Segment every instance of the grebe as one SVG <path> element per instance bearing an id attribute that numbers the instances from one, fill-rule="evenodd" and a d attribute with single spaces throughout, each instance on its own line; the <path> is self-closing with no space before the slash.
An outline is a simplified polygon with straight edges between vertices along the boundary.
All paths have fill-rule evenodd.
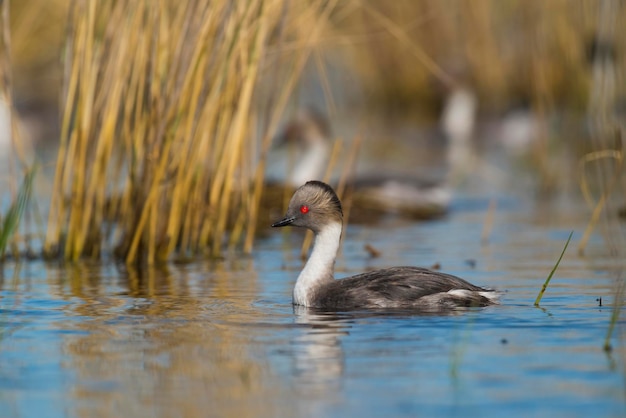
<path id="1" fill-rule="evenodd" d="M 293 119 L 284 128 L 278 140 L 277 146 L 288 145 L 294 145 L 297 149 L 300 156 L 294 167 L 294 171 L 288 176 L 287 185 L 296 188 L 309 180 L 322 177 L 331 154 L 331 132 L 329 122 L 325 115 L 313 107 L 300 109 Z"/>
<path id="2" fill-rule="evenodd" d="M 377 270 L 342 279 L 334 280 L 334 265 L 340 242 L 342 231 L 343 215 L 340 201 L 332 188 L 325 183 L 318 181 L 310 181 L 297 189 L 290 201 L 285 217 L 271 227 L 296 226 L 312 230 L 316 236 L 312 252 L 297 280 L 293 292 L 293 304 L 313 308 L 335 310 L 371 309 L 378 308 L 412 309 L 428 311 L 440 311 L 460 307 L 497 305 L 498 293 L 492 290 L 479 287 L 457 277 L 417 267 L 394 267 Z"/>
<path id="3" fill-rule="evenodd" d="M 472 160 L 471 139 L 474 130 L 477 101 L 472 92 L 465 88 L 457 88 L 451 92 L 447 98 L 437 133 L 447 141 L 446 162 L 449 168 L 448 178 L 428 178 L 396 173 L 388 173 L 377 170 L 361 173 L 349 180 L 354 203 L 365 210 L 372 210 L 380 212 L 393 212 L 413 218 L 426 219 L 438 218 L 446 213 L 452 199 L 452 190 L 449 180 L 456 180 L 465 173 Z M 293 173 L 289 176 L 288 185 L 295 188 L 309 180 L 322 177 L 331 153 L 332 135 L 329 121 L 323 113 L 316 109 L 309 107 L 300 110 L 282 131 L 278 142 L 292 144 L 297 147 L 299 158 L 295 164 Z"/>

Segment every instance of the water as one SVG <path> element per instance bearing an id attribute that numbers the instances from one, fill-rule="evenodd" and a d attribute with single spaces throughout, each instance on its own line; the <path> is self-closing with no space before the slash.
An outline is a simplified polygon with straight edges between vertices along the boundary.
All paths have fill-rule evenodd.
<path id="1" fill-rule="evenodd" d="M 530 200 L 499 194 L 489 243 L 479 244 L 489 197 L 458 196 L 452 215 L 437 222 L 413 223 L 391 218 L 376 226 L 350 225 L 336 270 L 338 278 L 370 268 L 394 265 L 441 265 L 442 270 L 465 278 L 477 284 L 505 290 L 502 305 L 446 316 L 419 316 L 401 312 L 381 314 L 363 312 L 322 315 L 299 311 L 291 307 L 291 288 L 302 264 L 298 256 L 299 234 L 284 235 L 280 230 L 258 243 L 252 257 L 234 255 L 220 261 L 208 261 L 138 272 L 111 263 L 64 266 L 35 262 L 19 265 L 5 263 L 0 285 L 0 415 L 4 417 L 117 416 L 302 416 L 306 417 L 381 416 L 625 416 L 624 320 L 617 325 L 611 354 L 601 350 L 610 318 L 618 260 L 612 259 L 598 235 L 593 237 L 585 258 L 574 254 L 588 213 L 563 209 L 583 206 L 557 200 L 551 205 L 533 205 Z M 538 309 L 532 304 L 572 229 L 576 231 L 571 246 Z M 367 243 L 382 251 L 382 257 L 371 259 L 363 247 Z"/>

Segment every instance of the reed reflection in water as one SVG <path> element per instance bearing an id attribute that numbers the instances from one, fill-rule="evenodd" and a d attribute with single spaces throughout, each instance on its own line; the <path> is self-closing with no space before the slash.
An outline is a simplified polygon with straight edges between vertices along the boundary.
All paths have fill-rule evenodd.
<path id="1" fill-rule="evenodd" d="M 53 268 L 38 264 L 36 271 L 49 273 L 44 280 L 24 279 L 28 272 L 21 271 L 11 284 L 6 277 L 2 288 L 13 287 L 13 300 L 4 298 L 3 309 L 6 313 L 5 333 L 14 332 L 3 348 L 3 376 L 19 375 L 21 365 L 5 363 L 9 351 L 21 362 L 31 362 L 41 356 L 49 358 L 56 370 L 52 375 L 38 376 L 42 381 L 37 384 L 30 379 L 20 379 L 21 385 L 13 385 L 15 410 L 23 410 L 22 401 L 40 385 L 59 395 L 58 385 L 67 386 L 61 402 L 66 410 L 73 411 L 79 416 L 133 416 L 151 414 L 158 416 L 206 416 L 212 405 L 219 405 L 219 414 L 247 416 L 259 413 L 270 416 L 289 407 L 270 400 L 281 399 L 280 393 L 287 390 L 256 351 L 261 348 L 253 342 L 258 332 L 252 329 L 246 332 L 229 324 L 244 324 L 257 315 L 249 300 L 256 294 L 254 272 L 250 259 L 234 263 L 215 263 L 207 275 L 188 271 L 184 266 L 175 270 L 119 271 L 115 268 L 93 264 Z M 20 353 L 24 346 L 14 340 L 21 327 L 33 338 L 41 333 L 42 326 L 55 335 L 54 341 L 39 343 Z M 52 321 L 29 330 L 30 323 L 18 324 L 17 317 L 32 317 L 35 324 L 39 315 L 52 316 Z M 54 299 L 56 303 L 40 304 L 43 297 Z M 60 352 L 50 353 L 49 346 L 58 348 Z M 35 309 L 27 309 L 29 304 L 38 305 Z"/>

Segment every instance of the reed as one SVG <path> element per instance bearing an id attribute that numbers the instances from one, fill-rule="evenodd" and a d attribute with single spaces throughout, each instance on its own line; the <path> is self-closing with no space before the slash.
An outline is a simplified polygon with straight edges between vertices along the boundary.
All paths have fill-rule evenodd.
<path id="1" fill-rule="evenodd" d="M 19 189 L 16 198 L 12 203 L 4 216 L 0 216 L 0 260 L 4 259 L 8 245 L 12 244 L 14 248 L 12 252 L 15 257 L 19 257 L 19 252 L 16 242 L 12 240 L 18 230 L 22 218 L 32 194 L 33 179 L 37 170 L 36 165 L 27 172 Z"/>
<path id="2" fill-rule="evenodd" d="M 353 0 L 359 13 L 350 14 L 341 24 L 344 36 L 360 46 L 352 51 L 355 65 L 353 69 L 370 89 L 368 97 L 372 106 L 397 109 L 418 109 L 434 117 L 441 90 L 432 86 L 452 87 L 457 84 L 469 84 L 480 94 L 482 109 L 496 110 L 510 102 L 522 98 L 536 106 L 551 109 L 557 105 L 583 110 L 586 102 L 589 82 L 586 54 L 598 16 L 597 2 L 590 0 L 578 2 L 575 6 L 569 1 L 544 2 L 535 0 L 526 1 L 470 0 L 432 2 L 428 1 L 398 0 L 393 2 Z M 616 15 L 623 17 L 626 10 L 616 10 Z"/>
<path id="3" fill-rule="evenodd" d="M 626 279 L 623 275 L 626 244 L 626 238 L 619 224 L 617 205 L 623 203 L 618 186 L 624 182 L 624 144 L 625 130 L 619 115 L 616 111 L 623 81 L 624 60 L 617 54 L 620 43 L 623 39 L 623 26 L 619 15 L 623 10 L 622 4 L 615 1 L 607 1 L 597 4 L 597 38 L 610 48 L 595 55 L 591 66 L 590 92 L 587 110 L 587 120 L 591 136 L 591 152 L 584 156 L 580 163 L 581 179 L 581 189 L 592 211 L 589 223 L 579 247 L 579 253 L 582 254 L 586 246 L 587 240 L 593 230 L 597 228 L 602 235 L 609 254 L 617 263 L 614 273 L 615 279 L 612 312 L 603 346 L 605 351 L 610 351 L 613 334 L 623 308 Z M 595 203 L 590 188 L 591 179 L 595 180 L 597 199 Z"/>
<path id="4" fill-rule="evenodd" d="M 280 0 L 280 8 L 284 7 L 289 18 L 278 25 L 270 21 L 272 43 L 279 39 L 296 41 L 285 44 L 285 51 L 300 53 L 313 38 L 323 47 L 341 48 L 350 69 L 368 88 L 366 98 L 374 105 L 386 108 L 391 105 L 434 105 L 440 92 L 433 88 L 433 79 L 447 85 L 462 82 L 470 83 L 481 95 L 481 105 L 493 109 L 509 100 L 524 97 L 540 108 L 566 104 L 584 110 L 589 93 L 589 69 L 586 56 L 593 33 L 598 26 L 599 7 L 596 0 L 582 0 L 574 4 L 565 0 L 546 2 L 538 0 L 512 1 L 489 0 L 429 1 L 399 0 L 392 2 L 369 0 L 330 1 L 327 8 L 322 2 L 313 0 L 304 5 Z M 17 23 L 14 27 L 21 64 L 20 70 L 45 66 L 46 73 L 52 70 L 49 62 L 56 58 L 58 30 L 69 6 L 76 8 L 77 0 L 70 2 L 59 0 L 23 0 L 12 4 Z M 183 9 L 190 7 L 200 12 L 210 4 L 215 11 L 210 18 L 214 21 L 223 14 L 225 2 L 157 0 L 150 5 L 153 15 L 172 15 L 171 24 L 182 23 Z M 97 2 L 97 23 L 104 30 L 104 17 L 99 13 L 116 2 L 106 0 Z M 263 18 L 275 19 L 276 1 L 267 1 Z M 166 28 L 167 16 L 160 27 L 175 36 L 183 29 L 172 26 Z M 615 11 L 617 20 L 626 17 L 626 10 L 618 7 Z M 258 2 L 245 1 L 237 7 L 248 9 Z M 36 86 L 49 92 L 55 83 Z M 128 12 L 144 10 L 148 7 L 136 5 Z M 435 114 L 436 109 L 422 106 L 427 113 Z M 615 47 L 623 51 L 624 43 L 618 40 Z M 137 29 L 145 30 L 148 23 L 143 21 Z M 119 22 L 113 21 L 107 24 L 110 29 Z M 296 70 L 299 65 L 295 59 L 291 66 Z M 328 94 L 331 90 L 328 85 L 322 85 Z M 174 37 L 160 37 L 168 42 Z M 76 12 L 69 17 L 76 19 Z"/>
<path id="5" fill-rule="evenodd" d="M 275 0 L 250 0 L 245 2 L 160 0 L 156 2 L 119 1 L 72 2 L 65 50 L 62 133 L 44 251 L 47 256 L 75 260 L 84 257 L 100 257 L 106 248 L 113 247 L 116 255 L 130 263 L 141 261 L 152 263 L 175 256 L 186 257 L 207 251 L 218 256 L 228 233 L 228 219 L 234 216 L 240 225 L 230 235 L 231 242 L 246 238 L 246 250 L 251 248 L 250 238 L 262 189 L 263 159 L 276 125 L 306 57 L 333 6 L 333 2 L 293 3 Z M 279 63 L 292 69 L 270 95 L 274 106 L 260 110 L 255 101 L 263 100 L 257 93 L 258 82 Z M 250 166 L 256 141 L 260 142 L 261 163 L 255 168 Z M 300 42 L 300 52 L 282 53 L 290 42 Z M 261 120 L 267 122 L 258 127 L 249 122 Z"/>
<path id="6" fill-rule="evenodd" d="M 8 176 L 6 189 L 4 179 L 0 182 L 1 186 L 0 191 L 9 189 L 11 194 L 11 202 L 5 213 L 0 213 L 0 261 L 4 261 L 9 247 L 11 255 L 15 258 L 20 258 L 20 243 L 24 244 L 24 248 L 29 248 L 28 236 L 20 235 L 20 227 L 32 195 L 33 184 L 37 169 L 37 165 L 28 161 L 19 128 L 20 122 L 14 107 L 12 38 L 10 25 L 11 15 L 10 4 L 8 1 L 1 4 L 0 31 L 1 38 L 0 47 L 0 105 L 8 115 L 2 126 L 0 152 L 0 162 L 3 174 Z M 17 187 L 18 178 L 22 178 L 21 186 Z"/>
<path id="7" fill-rule="evenodd" d="M 603 345 L 603 349 L 606 353 L 612 351 L 613 347 L 611 341 L 615 328 L 618 323 L 623 305 L 624 296 L 626 295 L 626 281 L 623 277 L 623 270 L 619 272 L 616 278 L 616 287 L 614 295 L 614 300 L 612 308 L 611 315 L 605 338 Z"/>
<path id="8" fill-rule="evenodd" d="M 59 16 L 67 16 L 63 70 L 61 143 L 44 247 L 46 256 L 63 258 L 98 257 L 111 251 L 130 262 L 142 259 L 152 262 L 206 252 L 218 256 L 225 243 L 231 247 L 243 244 L 244 252 L 252 249 L 270 139 L 311 55 L 320 64 L 320 53 L 326 45 L 345 56 L 344 69 L 366 87 L 366 104 L 392 111 L 419 107 L 422 115 L 436 117 L 442 94 L 434 85 L 470 84 L 480 95 L 482 109 L 495 110 L 519 98 L 528 99 L 542 115 L 561 105 L 584 111 L 590 91 L 587 51 L 594 29 L 601 26 L 598 2 L 538 1 L 463 0 L 451 2 L 401 0 L 390 2 L 365 0 L 327 1 L 246 0 L 234 3 L 224 0 L 89 1 L 27 0 L 11 3 L 15 13 L 16 73 L 22 75 L 26 66 L 52 73 L 56 48 Z M 545 138 L 533 154 L 537 168 L 547 179 L 553 170 Z M 323 65 L 318 65 L 323 88 L 333 102 Z M 35 85 L 49 97 L 57 82 Z M 623 36 L 613 36 L 617 51 L 624 51 Z M 614 9 L 615 20 L 625 18 L 626 8 Z M 624 34 L 620 25 L 613 25 L 618 35 Z M 35 51 L 48 58 L 39 62 Z M 18 86 L 33 84 L 20 80 Z"/>
<path id="9" fill-rule="evenodd" d="M 622 150 L 603 150 L 590 153 L 584 156 L 579 163 L 580 169 L 580 185 L 581 191 L 585 200 L 592 212 L 589 222 L 578 246 L 578 253 L 582 256 L 593 231 L 597 225 L 609 200 L 621 178 L 624 165 L 624 160 Z M 597 201 L 594 201 L 592 194 L 587 166 L 593 162 L 598 162 L 608 167 L 613 161 L 613 173 Z"/>
<path id="10" fill-rule="evenodd" d="M 545 281 L 534 303 L 534 307 L 538 307 L 541 299 L 543 296 L 549 284 L 549 283 L 558 267 L 567 248 L 572 237 L 574 231 L 571 231 L 565 244 L 563 250 L 553 268 L 548 276 Z"/>

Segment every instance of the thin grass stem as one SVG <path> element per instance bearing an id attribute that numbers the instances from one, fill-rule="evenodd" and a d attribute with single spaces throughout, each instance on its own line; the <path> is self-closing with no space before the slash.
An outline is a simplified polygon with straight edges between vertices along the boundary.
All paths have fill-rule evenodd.
<path id="1" fill-rule="evenodd" d="M 538 307 L 541 300 L 547 288 L 549 283 L 558 267 L 565 252 L 573 235 L 573 231 L 571 231 L 566 242 L 562 251 L 557 261 L 543 285 L 534 303 L 534 307 Z"/>

